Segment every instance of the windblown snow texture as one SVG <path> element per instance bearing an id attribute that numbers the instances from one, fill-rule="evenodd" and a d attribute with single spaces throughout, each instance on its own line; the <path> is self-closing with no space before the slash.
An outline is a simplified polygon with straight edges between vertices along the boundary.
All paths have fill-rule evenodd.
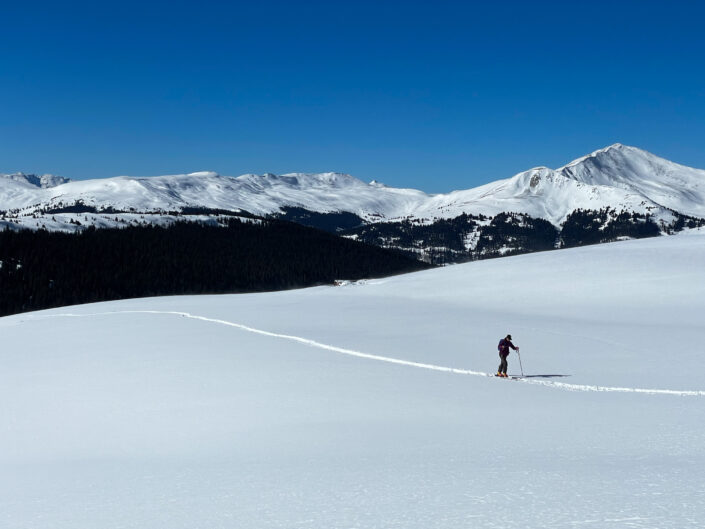
<path id="1" fill-rule="evenodd" d="M 689 232 L 670 237 L 631 241 L 477 262 L 384 279 L 268 294 L 157 298 L 79 306 L 0 318 L 0 414 L 4 422 L 0 445 L 0 511 L 6 528 L 97 528 L 288 527 L 523 528 L 527 527 L 696 528 L 705 516 L 705 428 L 703 344 L 705 234 Z M 488 376 L 497 366 L 496 342 L 509 331 L 520 348 L 526 380 L 506 380 Z M 509 373 L 518 374 L 517 356 L 510 355 Z"/>

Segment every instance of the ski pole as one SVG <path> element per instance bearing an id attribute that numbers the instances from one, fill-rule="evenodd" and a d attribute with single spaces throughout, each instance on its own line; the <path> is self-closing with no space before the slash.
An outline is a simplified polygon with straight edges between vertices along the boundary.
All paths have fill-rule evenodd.
<path id="1" fill-rule="evenodd" d="M 521 360 L 521 358 L 518 348 L 517 351 L 516 350 L 519 359 L 521 371 L 522 377 L 524 376 L 523 368 Z"/>

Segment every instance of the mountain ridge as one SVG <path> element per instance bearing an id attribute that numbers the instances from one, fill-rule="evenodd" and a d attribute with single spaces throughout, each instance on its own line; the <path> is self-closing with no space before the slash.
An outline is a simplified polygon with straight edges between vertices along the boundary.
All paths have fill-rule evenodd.
<path id="1" fill-rule="evenodd" d="M 0 210 L 21 222 L 22 218 L 70 204 L 82 204 L 99 210 L 143 212 L 178 211 L 187 208 L 201 208 L 248 212 L 257 215 L 273 215 L 288 207 L 301 208 L 320 213 L 351 212 L 369 223 L 410 219 L 426 222 L 457 217 L 462 214 L 494 216 L 503 212 L 520 213 L 547 220 L 557 227 L 575 210 L 610 208 L 644 214 L 665 221 L 673 221 L 673 212 L 705 219 L 705 170 L 691 168 L 670 161 L 638 148 L 615 143 L 572 161 L 556 169 L 536 167 L 507 178 L 468 189 L 432 195 L 416 189 L 390 187 L 375 181 L 367 183 L 351 175 L 339 172 L 301 173 L 225 176 L 213 171 L 203 171 L 184 174 L 146 177 L 117 176 L 112 178 L 76 181 L 50 175 L 0 174 Z"/>

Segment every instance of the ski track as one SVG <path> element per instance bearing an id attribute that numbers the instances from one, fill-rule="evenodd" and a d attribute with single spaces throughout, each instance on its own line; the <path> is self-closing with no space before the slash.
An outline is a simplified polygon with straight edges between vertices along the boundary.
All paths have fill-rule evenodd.
<path id="1" fill-rule="evenodd" d="M 417 362 L 396 358 L 371 354 L 326 344 L 302 337 L 272 332 L 229 321 L 191 314 L 187 312 L 171 311 L 131 310 L 133 311 L 112 311 L 108 312 L 79 314 L 75 313 L 65 313 L 42 316 L 31 316 L 30 319 L 39 319 L 59 317 L 89 317 L 126 314 L 145 314 L 168 315 L 176 316 L 233 327 L 248 332 L 303 344 L 309 346 L 355 357 L 411 367 L 456 374 L 495 378 L 494 374 L 490 373 Z M 577 392 L 595 392 L 636 393 L 654 395 L 694 396 L 705 396 L 705 390 L 685 390 L 653 389 L 571 384 L 554 381 L 525 379 L 513 379 L 518 382 Z"/>

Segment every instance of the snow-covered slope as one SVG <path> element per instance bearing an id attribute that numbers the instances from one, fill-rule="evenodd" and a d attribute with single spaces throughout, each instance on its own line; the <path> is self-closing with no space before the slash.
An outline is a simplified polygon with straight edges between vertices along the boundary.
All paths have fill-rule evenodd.
<path id="1" fill-rule="evenodd" d="M 589 185 L 609 186 L 646 197 L 656 203 L 684 214 L 699 217 L 705 217 L 705 171 L 691 168 L 674 163 L 637 148 L 619 144 L 615 144 L 572 162 L 556 171 L 567 178 Z"/>
<path id="2" fill-rule="evenodd" d="M 42 201 L 47 188 L 57 186 L 69 182 L 69 180 L 65 178 L 52 175 L 43 175 L 39 176 L 32 174 L 17 173 L 9 174 L 0 173 L 0 210 L 4 210 L 36 204 Z"/>
<path id="3" fill-rule="evenodd" d="M 700 527 L 705 516 L 705 370 L 704 283 L 705 234 L 694 233 L 477 262 L 365 283 L 266 294 L 143 299 L 67 308 L 1 318 L 0 379 L 0 509 L 3 529 L 39 529 L 148 527 L 153 529 L 310 527 L 499 528 L 575 527 L 680 529 Z M 488 376 L 497 366 L 496 343 L 511 331 L 529 379 L 513 381 Z M 509 373 L 520 373 L 516 354 L 511 353 Z"/>
<path id="4" fill-rule="evenodd" d="M 20 210 L 14 214 L 18 218 L 41 209 L 50 209 L 79 202 L 92 206 L 128 211 L 177 210 L 186 207 L 199 207 L 246 211 L 257 214 L 270 214 L 285 206 L 295 206 L 319 212 L 346 211 L 354 213 L 371 222 L 411 217 L 419 219 L 452 218 L 464 213 L 493 215 L 511 211 L 547 219 L 558 226 L 574 209 L 599 209 L 604 207 L 647 213 L 670 220 L 668 208 L 687 215 L 705 218 L 705 171 L 679 165 L 636 148 L 615 144 L 555 170 L 543 167 L 520 173 L 511 178 L 472 189 L 431 196 L 419 190 L 391 188 L 375 182 L 369 184 L 348 175 L 337 173 L 305 174 L 224 176 L 211 172 L 153 177 L 123 177 L 62 183 L 53 179 L 50 184 L 32 185 L 8 176 L 0 177 L 0 210 Z"/>
<path id="5" fill-rule="evenodd" d="M 605 207 L 642 213 L 649 213 L 658 217 L 669 218 L 669 212 L 643 194 L 608 185 L 589 185 L 564 176 L 560 173 L 545 167 L 541 167 L 520 173 L 509 179 L 496 182 L 472 189 L 435 197 L 416 212 L 417 217 L 436 217 L 445 218 L 454 217 L 464 212 L 493 216 L 501 212 L 517 212 L 548 220 L 556 226 L 560 225 L 571 212 L 577 209 L 591 209 L 598 210 Z"/>
<path id="6" fill-rule="evenodd" d="M 367 215 L 385 215 L 393 211 L 404 212 L 429 197 L 421 191 L 386 188 L 375 184 L 367 184 L 351 176 L 337 173 L 308 174 L 296 173 L 277 176 L 272 174 L 226 177 L 213 172 L 199 172 L 190 174 L 153 177 L 119 177 L 71 182 L 50 188 L 25 185 L 20 187 L 0 182 L 0 209 L 22 209 L 31 210 L 55 207 L 59 204 L 72 204 L 80 201 L 87 205 L 125 210 L 133 208 L 139 211 L 170 210 L 196 206 L 211 208 L 248 211 L 257 214 L 267 214 L 275 212 L 285 205 L 299 206 L 316 211 L 334 211 L 345 210 Z"/>

